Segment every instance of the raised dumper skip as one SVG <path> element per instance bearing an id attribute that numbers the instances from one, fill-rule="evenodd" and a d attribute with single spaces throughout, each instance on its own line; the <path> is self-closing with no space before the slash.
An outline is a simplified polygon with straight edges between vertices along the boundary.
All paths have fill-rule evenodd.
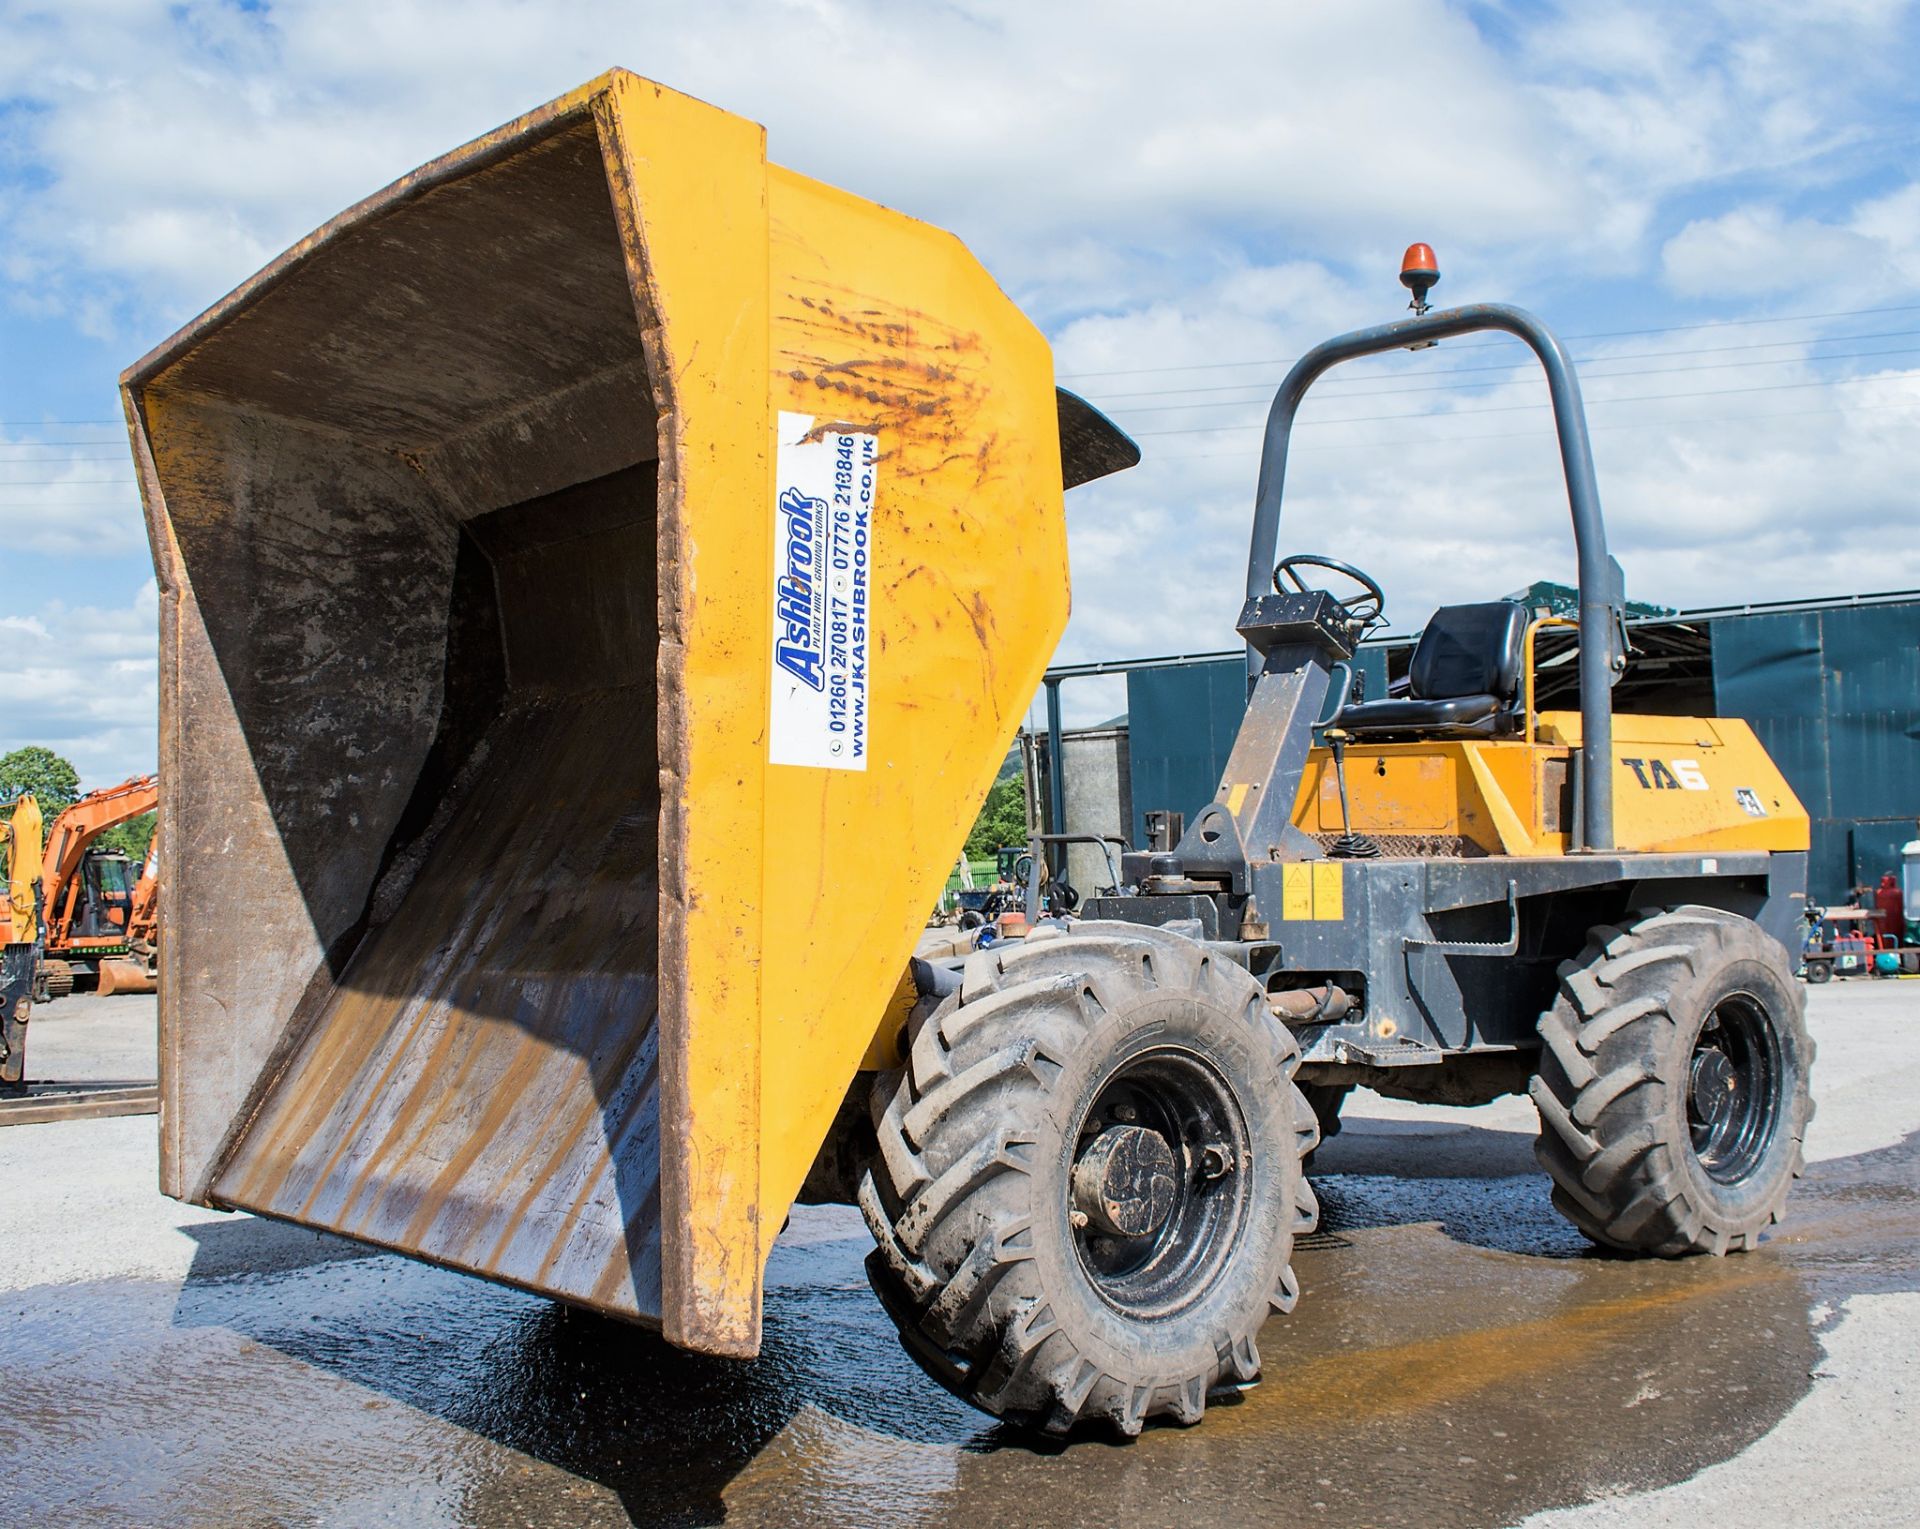
<path id="1" fill-rule="evenodd" d="M 1431 312 L 1320 346 L 1282 386 L 1265 446 L 1245 609 L 1252 704 L 1216 800 L 1170 852 L 1126 857 L 1116 896 L 947 971 L 910 959 L 921 925 L 1066 621 L 1064 490 L 1137 461 L 1131 442 L 1055 383 L 1045 341 L 951 236 L 768 163 L 758 126 L 619 71 L 425 167 L 332 221 L 129 370 L 123 382 L 163 598 L 162 1184 L 174 1196 L 308 1223 L 655 1327 L 687 1348 L 754 1354 L 768 1247 L 796 1199 L 856 1199 L 876 1234 L 872 1282 L 927 1372 L 987 1411 L 1042 1428 L 1199 1418 L 1213 1387 L 1256 1379 L 1260 1323 L 1295 1300 L 1291 1243 L 1316 1215 L 1301 1164 L 1352 1083 L 1452 1102 L 1530 1088 L 1558 1205 L 1598 1242 L 1663 1255 L 1748 1247 L 1778 1213 L 1798 1163 L 1810 1053 L 1782 947 L 1804 871 L 1806 816 L 1740 723 L 1610 716 L 1619 609 L 1571 366 L 1538 321 L 1504 307 Z M 1581 713 L 1534 713 L 1527 614 L 1500 602 L 1443 609 L 1420 644 L 1410 696 L 1330 707 L 1334 678 L 1384 602 L 1374 581 L 1322 557 L 1275 558 L 1291 410 L 1316 375 L 1344 358 L 1492 327 L 1532 345 L 1552 383 L 1581 561 Z M 1641 791 L 1627 759 L 1688 766 L 1703 788 Z"/>

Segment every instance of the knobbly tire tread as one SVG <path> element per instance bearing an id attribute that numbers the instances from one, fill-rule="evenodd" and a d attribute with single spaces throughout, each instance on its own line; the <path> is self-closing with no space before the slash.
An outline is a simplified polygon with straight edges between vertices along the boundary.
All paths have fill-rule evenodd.
<path id="1" fill-rule="evenodd" d="M 1340 1133 L 1342 1123 L 1340 1116 L 1346 1097 L 1352 1092 L 1352 1085 L 1321 1085 L 1298 1085 L 1315 1117 L 1318 1135 L 1315 1151 L 1309 1152 L 1303 1160 L 1303 1167 L 1311 1169 L 1318 1149 Z"/>
<path id="2" fill-rule="evenodd" d="M 1009 1422 L 1057 1434 L 1097 1418 L 1129 1437 L 1156 1416 L 1196 1424 L 1215 1387 L 1250 1384 L 1260 1376 L 1256 1334 L 1268 1314 L 1291 1311 L 1299 1292 L 1290 1261 L 1292 1238 L 1316 1226 L 1319 1208 L 1303 1172 L 1294 1172 L 1290 1206 L 1267 1206 L 1281 1234 L 1259 1253 L 1278 1266 L 1232 1323 L 1207 1333 L 1207 1355 L 1178 1374 L 1120 1373 L 1123 1363 L 1098 1364 L 1082 1350 L 1102 1346 L 1076 1330 L 1075 1300 L 1044 1287 L 1036 1266 L 1034 1184 L 1058 1082 L 1092 1038 L 1096 1025 L 1144 993 L 1189 991 L 1201 1001 L 1244 1016 L 1247 1037 L 1278 1075 L 1286 1115 L 1268 1123 L 1299 1161 L 1318 1143 L 1315 1115 L 1294 1083 L 1298 1048 L 1248 973 L 1176 935 L 1137 926 L 1089 921 L 1070 934 L 995 945 L 969 959 L 961 988 L 924 1019 L 909 1040 L 907 1065 L 878 1079 L 871 1108 L 880 1145 L 856 1197 L 877 1245 L 867 1261 L 868 1274 L 908 1353 L 949 1392 Z"/>
<path id="3" fill-rule="evenodd" d="M 1815 1049 L 1804 1026 L 1804 999 L 1784 949 L 1748 919 L 1711 907 L 1688 905 L 1635 911 L 1618 926 L 1596 926 L 1580 956 L 1560 965 L 1558 997 L 1537 1022 L 1543 1053 L 1529 1090 L 1542 1121 L 1535 1156 L 1552 1181 L 1552 1203 L 1589 1240 L 1614 1251 L 1672 1257 L 1743 1250 L 1755 1246 L 1766 1227 L 1779 1221 L 1793 1181 L 1803 1170 L 1802 1143 L 1814 1107 L 1806 1084 Z M 1689 1059 L 1706 1012 L 1733 970 L 1757 967 L 1770 974 L 1777 1004 L 1768 1005 L 1788 1065 L 1783 1109 L 1763 1161 L 1735 1193 L 1717 1184 L 1697 1164 L 1685 1121 Z"/>

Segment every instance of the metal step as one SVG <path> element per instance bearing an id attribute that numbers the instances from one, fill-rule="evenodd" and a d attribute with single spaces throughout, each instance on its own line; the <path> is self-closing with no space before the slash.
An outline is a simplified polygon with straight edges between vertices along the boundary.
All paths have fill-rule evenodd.
<path id="1" fill-rule="evenodd" d="M 1450 1052 L 1408 1040 L 1382 1043 L 1376 1046 L 1368 1046 L 1347 1040 L 1337 1040 L 1333 1047 L 1333 1060 L 1338 1063 L 1370 1066 L 1379 1068 L 1436 1065 L 1449 1060 Z"/>

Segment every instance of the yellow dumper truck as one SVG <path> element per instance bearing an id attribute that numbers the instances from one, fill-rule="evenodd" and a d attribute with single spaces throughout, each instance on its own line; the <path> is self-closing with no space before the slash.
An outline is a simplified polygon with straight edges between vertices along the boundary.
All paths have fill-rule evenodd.
<path id="1" fill-rule="evenodd" d="M 1453 309 L 1345 339 L 1351 353 L 1492 326 L 1534 343 L 1554 377 L 1582 562 L 1582 714 L 1532 714 L 1524 612 L 1458 606 L 1428 629 L 1410 697 L 1328 709 L 1334 675 L 1379 609 L 1273 558 L 1290 403 L 1268 435 L 1245 612 L 1252 705 L 1218 797 L 1170 853 L 1127 855 L 1121 885 L 1061 923 L 944 969 L 911 958 L 921 926 L 1067 619 L 1064 490 L 1137 461 L 1131 442 L 1054 382 L 1047 343 L 952 236 L 769 163 L 758 125 L 618 71 L 426 166 L 328 223 L 127 372 L 123 387 L 161 588 L 165 968 L 161 979 L 163 1188 L 181 1199 L 291 1219 L 658 1328 L 674 1345 L 754 1355 L 768 1248 L 799 1199 L 858 1202 L 876 1234 L 873 1283 L 928 1373 L 980 1407 L 1032 1427 L 1199 1419 L 1212 1388 L 1255 1380 L 1260 1323 L 1295 1300 L 1291 1241 L 1316 1215 L 1302 1167 L 1324 1101 L 1355 1082 L 1450 1101 L 1532 1088 L 1557 1199 L 1598 1242 L 1666 1254 L 1745 1247 L 1776 1216 L 1798 1161 L 1810 1050 L 1780 943 L 1804 869 L 1806 817 L 1740 723 L 1612 720 L 1619 588 L 1605 551 L 1571 370 L 1538 325 L 1511 309 Z M 1679 784 L 1671 797 L 1630 784 L 1649 757 Z"/>

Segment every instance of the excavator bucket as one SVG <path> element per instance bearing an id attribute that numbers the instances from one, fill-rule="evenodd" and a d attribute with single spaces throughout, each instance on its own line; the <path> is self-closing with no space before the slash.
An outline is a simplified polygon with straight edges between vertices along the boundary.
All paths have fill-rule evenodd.
<path id="1" fill-rule="evenodd" d="M 918 932 L 1065 622 L 1068 599 L 1062 485 L 1132 461 L 1125 438 L 1055 389 L 1047 344 L 952 236 L 770 164 L 758 125 L 618 71 L 413 173 L 324 226 L 127 372 L 122 382 L 162 595 L 161 1178 L 170 1195 L 299 1221 L 660 1327 L 672 1342 L 716 1353 L 754 1353 L 766 1253 L 895 997 Z"/>
<path id="2" fill-rule="evenodd" d="M 96 993 L 101 996 L 151 993 L 157 990 L 156 972 L 143 962 L 128 958 L 108 958 L 98 962 Z"/>

